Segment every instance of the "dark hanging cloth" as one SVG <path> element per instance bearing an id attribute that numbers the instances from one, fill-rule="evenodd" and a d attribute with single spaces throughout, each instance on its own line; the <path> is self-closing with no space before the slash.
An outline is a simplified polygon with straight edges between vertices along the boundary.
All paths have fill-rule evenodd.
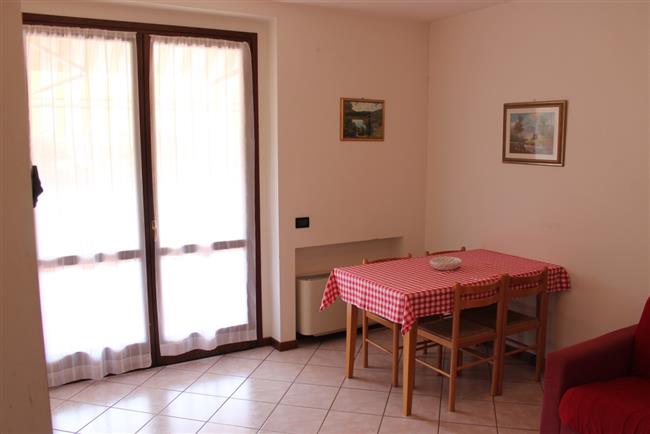
<path id="1" fill-rule="evenodd" d="M 33 204 L 34 209 L 37 203 L 38 196 L 44 191 L 42 187 L 37 168 L 34 164 L 31 169 L 32 194 Z"/>

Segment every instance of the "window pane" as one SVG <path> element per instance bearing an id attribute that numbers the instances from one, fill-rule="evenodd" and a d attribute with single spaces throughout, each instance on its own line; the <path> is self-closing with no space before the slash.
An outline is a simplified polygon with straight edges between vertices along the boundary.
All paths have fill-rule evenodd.
<path id="1" fill-rule="evenodd" d="M 158 276 L 157 283 L 162 355 L 172 355 L 198 348 L 211 349 L 232 339 L 216 332 L 239 325 L 247 334 L 238 336 L 238 341 L 254 338 L 254 324 L 249 324 L 249 300 L 254 297 L 254 263 L 250 259 L 251 216 L 254 210 L 248 206 L 253 194 L 249 192 L 252 161 L 248 161 L 254 144 L 248 140 L 252 127 L 247 117 L 253 110 L 246 97 L 251 94 L 250 81 L 246 81 L 246 72 L 250 73 L 250 57 L 247 44 L 212 39 L 152 37 L 152 64 L 154 129 L 153 134 L 156 213 L 158 232 Z M 223 250 L 223 242 L 236 241 Z"/>
<path id="2" fill-rule="evenodd" d="M 134 90 L 134 34 L 86 29 L 61 28 L 46 26 L 26 26 L 24 31 L 28 80 L 32 160 L 38 167 L 44 190 L 35 209 L 41 300 L 50 385 L 95 376 L 95 377 L 150 365 L 145 291 L 139 158 Z M 83 367 L 68 360 L 77 353 L 85 353 L 87 362 Z M 112 350 L 111 361 L 106 360 L 106 349 Z M 130 352 L 137 343 L 136 358 Z M 115 355 L 127 347 L 131 350 Z"/>

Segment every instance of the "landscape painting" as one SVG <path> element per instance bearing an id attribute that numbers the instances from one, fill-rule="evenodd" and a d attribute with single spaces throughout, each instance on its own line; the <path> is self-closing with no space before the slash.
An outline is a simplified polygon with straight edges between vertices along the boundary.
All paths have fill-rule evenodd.
<path id="1" fill-rule="evenodd" d="M 340 139 L 343 141 L 353 140 L 362 141 L 384 141 L 384 118 L 385 100 L 379 100 L 359 99 L 351 98 L 341 98 L 340 103 Z"/>
<path id="2" fill-rule="evenodd" d="M 503 161 L 511 163 L 521 163 L 559 165 L 564 165 L 564 146 L 566 123 L 566 101 L 544 101 L 546 102 L 509 103 L 504 105 L 504 128 Z"/>

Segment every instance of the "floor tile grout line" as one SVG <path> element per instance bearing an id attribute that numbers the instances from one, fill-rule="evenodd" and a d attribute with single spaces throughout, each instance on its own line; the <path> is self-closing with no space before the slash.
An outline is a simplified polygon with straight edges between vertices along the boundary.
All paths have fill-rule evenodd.
<path id="1" fill-rule="evenodd" d="M 96 380 L 81 380 L 71 383 L 69 383 L 59 386 L 56 388 L 66 386 L 70 384 L 74 384 L 79 383 L 86 381 L 89 381 L 89 383 L 83 387 L 83 388 L 69 396 L 69 397 L 62 400 L 67 401 L 69 401 L 73 397 L 77 395 L 94 383 L 98 381 Z M 60 398 L 56 398 L 55 396 L 55 399 L 62 399 Z"/>
<path id="2" fill-rule="evenodd" d="M 249 359 L 252 360 L 258 360 L 259 362 L 258 366 L 245 377 L 240 377 L 244 379 L 239 385 L 228 397 L 217 396 L 225 399 L 211 415 L 205 420 L 201 426 L 196 432 L 201 431 L 210 420 L 237 391 L 250 377 L 255 370 L 265 361 L 272 352 L 271 350 L 263 359 Z M 213 367 L 225 356 L 221 356 L 219 359 L 215 360 L 215 362 L 202 373 L 196 380 L 186 387 L 187 388 L 183 391 L 161 410 L 158 415 L 166 408 L 175 400 L 184 393 L 192 393 L 187 390 L 194 384 Z M 216 396 L 214 395 L 200 394 L 206 396 Z M 220 374 L 214 374 L 217 375 L 222 375 Z"/>
<path id="3" fill-rule="evenodd" d="M 71 399 L 79 394 L 90 386 L 104 380 L 95 380 L 92 379 L 88 380 L 81 380 L 77 382 L 89 381 L 90 382 L 81 389 L 64 400 L 64 404 L 60 404 L 57 408 L 63 405 L 68 402 L 78 403 L 98 406 L 105 407 L 103 411 L 93 418 L 79 429 L 72 431 L 73 433 L 77 433 L 83 430 L 87 426 L 111 408 L 110 406 L 99 405 L 81 401 L 74 401 Z M 54 409 L 50 409 L 50 414 L 52 415 Z M 52 427 L 54 429 L 58 429 L 53 426 Z"/>
<path id="4" fill-rule="evenodd" d="M 328 409 L 327 410 L 325 417 L 322 422 L 318 430 L 318 432 L 320 432 L 331 411 L 334 404 L 339 395 L 340 391 L 344 388 L 342 384 L 345 384 L 345 379 L 346 381 L 347 377 L 344 373 L 344 377 L 343 379 L 340 383 L 338 387 L 337 391 Z M 354 360 L 353 363 L 355 363 L 357 358 L 358 358 L 358 354 L 361 350 L 361 346 L 358 350 L 355 348 Z M 359 336 L 357 336 L 358 340 Z M 356 347 L 356 342 L 355 345 Z"/>
<path id="5" fill-rule="evenodd" d="M 260 432 L 283 398 L 294 383 L 293 383 L 295 379 L 303 371 L 305 366 L 306 366 L 306 363 L 300 371 L 296 376 L 291 382 L 291 385 L 285 391 L 280 398 L 275 404 L 273 408 L 269 413 L 260 426 L 257 430 L 258 434 Z M 270 352 L 269 355 L 273 353 L 273 351 Z M 257 367 L 261 366 L 261 364 Z M 267 357 L 268 359 L 268 354 Z"/>
<path id="6" fill-rule="evenodd" d="M 158 416 L 175 401 L 184 393 L 188 392 L 188 389 L 193 385 L 213 366 L 214 366 L 219 359 L 217 359 L 211 366 L 204 371 L 200 373 L 198 377 L 187 386 L 175 397 L 166 405 L 158 412 L 157 411 L 156 416 Z M 169 366 L 171 365 L 166 365 L 165 368 Z M 163 370 L 158 371 L 162 373 Z M 154 376 L 156 375 L 158 374 L 154 374 Z M 174 368 L 169 368 L 172 369 Z"/>
<path id="7" fill-rule="evenodd" d="M 98 418 L 103 414 L 110 409 L 110 407 L 106 407 L 103 411 L 88 422 L 79 429 L 74 431 L 75 433 L 79 433 L 80 432 L 90 424 Z"/>
<path id="8" fill-rule="evenodd" d="M 282 400 L 286 395 L 287 393 L 295 383 L 295 379 L 297 379 L 304 370 L 313 356 L 320 347 L 320 342 L 318 344 L 312 353 L 309 358 L 305 363 L 300 371 L 294 378 L 291 382 L 291 384 L 285 391 L 280 398 L 275 404 L 273 408 L 269 413 L 265 419 L 257 430 L 258 434 L 262 430 L 264 426 L 280 404 Z"/>
<path id="9" fill-rule="evenodd" d="M 182 391 L 173 390 L 176 392 L 179 392 L 175 397 L 160 410 L 157 413 L 153 414 L 152 418 L 135 432 L 134 434 L 138 433 L 154 419 L 159 416 L 166 416 L 161 413 L 172 404 L 179 397 L 200 378 L 217 362 L 221 358 L 219 358 L 209 367 L 204 371 L 200 373 L 198 378 L 191 383 Z M 145 382 L 156 375 L 163 371 L 166 367 L 171 365 L 164 365 L 163 369 L 159 369 L 155 374 L 150 377 Z M 143 382 L 139 387 L 142 387 Z"/>
<path id="10" fill-rule="evenodd" d="M 476 423 L 466 422 L 450 421 L 444 420 L 446 421 L 440 421 L 446 424 L 459 425 L 469 426 L 476 427 L 486 427 L 495 428 L 497 424 L 493 425 L 489 425 Z M 522 429 L 520 428 L 511 428 L 514 429 Z M 509 428 L 507 427 L 502 427 L 505 428 Z"/>
<path id="11" fill-rule="evenodd" d="M 382 413 L 380 416 L 380 422 L 377 428 L 377 433 L 380 432 L 383 421 L 390 396 L 394 385 L 390 384 L 388 392 Z M 355 356 L 353 361 L 353 365 L 355 364 L 359 357 L 363 349 L 363 342 L 359 349 L 355 351 Z M 345 377 L 339 388 L 339 390 L 337 393 L 327 414 L 329 415 L 330 410 L 339 394 L 341 389 L 346 388 L 343 386 L 347 377 Z M 351 413 L 360 414 L 373 415 L 368 413 L 354 412 L 349 412 Z M 365 389 L 354 389 L 357 390 L 367 390 Z M 355 368 L 358 369 L 364 369 L 362 368 Z M 376 390 L 370 390 L 373 391 L 378 391 Z M 359 338 L 359 336 L 356 337 Z"/>
<path id="12" fill-rule="evenodd" d="M 382 425 L 386 416 L 386 411 L 391 394 L 394 387 L 391 383 L 389 390 L 386 404 L 385 404 L 383 412 L 380 421 L 379 425 L 377 429 L 378 434 L 381 430 Z"/>
<path id="13" fill-rule="evenodd" d="M 302 383 L 297 382 L 298 377 L 303 373 L 308 366 L 322 366 L 310 364 L 318 351 L 321 349 L 329 351 L 338 351 L 340 354 L 345 352 L 334 349 L 328 349 L 320 348 L 323 343 L 317 343 L 306 361 L 298 363 L 288 360 L 278 361 L 269 359 L 275 351 L 272 350 L 262 358 L 254 359 L 259 362 L 257 366 L 251 373 L 246 376 L 240 376 L 243 380 L 235 390 L 227 396 L 218 396 L 225 401 L 211 414 L 210 418 L 230 399 L 235 399 L 233 397 L 236 393 L 247 380 L 252 378 L 253 373 L 257 371 L 262 363 L 266 361 L 271 361 L 282 364 L 291 364 L 296 365 L 300 364 L 301 368 L 292 381 L 288 381 L 275 379 L 263 379 L 263 380 L 283 382 L 288 384 L 288 388 L 284 392 L 275 405 L 265 420 L 260 430 L 267 423 L 270 416 L 282 403 L 288 392 L 295 384 L 311 384 L 317 386 L 326 386 L 322 384 Z M 122 410 L 152 415 L 149 421 L 139 428 L 139 431 L 150 422 L 150 420 L 159 415 L 173 402 L 182 394 L 186 393 L 205 396 L 217 396 L 206 394 L 190 392 L 189 389 L 219 361 L 215 360 L 214 362 L 202 369 L 198 370 L 181 369 L 185 372 L 197 372 L 199 376 L 181 391 L 173 390 L 174 392 L 178 392 L 177 396 L 164 406 L 163 409 L 155 413 L 130 409 L 120 409 Z M 149 388 L 143 385 L 148 380 L 161 372 L 163 369 L 157 371 L 145 380 L 139 384 L 114 383 L 133 387 L 127 394 L 108 406 L 95 404 L 96 406 L 105 407 L 103 411 L 81 428 L 84 429 L 112 408 L 118 409 L 117 405 L 127 396 L 139 388 Z M 334 404 L 342 389 L 366 390 L 371 391 L 380 391 L 380 390 L 360 388 L 356 387 L 346 387 L 345 378 L 336 386 L 336 393 L 319 427 L 321 429 Z M 92 380 L 80 389 L 65 399 L 51 397 L 57 400 L 63 405 L 68 402 L 76 403 L 93 404 L 82 401 L 75 401 L 73 397 L 77 396 L 94 384 L 99 383 L 106 380 L 103 379 L 99 380 Z M 533 407 L 538 407 L 541 405 L 537 402 L 526 402 L 514 400 L 502 401 L 497 402 L 497 399 L 491 398 L 492 403 L 495 414 L 495 424 L 498 430 L 498 420 L 496 416 L 496 408 L 497 404 L 506 404 L 523 405 Z M 395 388 L 391 385 L 388 389 L 388 393 L 379 427 L 380 430 L 386 414 L 387 405 Z M 440 381 L 440 392 L 438 426 L 438 432 L 440 429 L 441 421 L 440 417 L 442 402 L 442 396 L 444 389 L 444 381 Z M 210 419 L 204 421 L 180 416 L 173 416 L 182 419 L 191 420 L 204 423 L 200 429 L 203 429 Z M 511 383 L 526 384 L 536 384 L 541 386 L 539 382 L 523 381 L 511 381 Z M 178 370 L 174 365 L 164 367 Z M 341 368 L 326 365 L 322 365 L 332 368 Z M 487 426 L 479 424 L 468 424 L 472 425 Z M 237 357 L 236 352 L 231 355 Z M 350 412 L 352 413 L 363 414 L 358 412 Z M 305 407 L 308 408 L 317 408 L 315 407 Z M 332 387 L 330 384 L 326 387 Z M 295 407 L 303 407 L 299 405 Z"/>
<path id="14" fill-rule="evenodd" d="M 98 418 L 109 410 L 114 408 L 119 410 L 130 411 L 145 414 L 152 416 L 145 424 L 136 431 L 136 433 L 140 431 L 156 417 L 161 416 L 163 411 L 184 393 L 191 393 L 187 390 L 194 384 L 216 364 L 222 357 L 218 357 L 210 366 L 202 370 L 196 370 L 178 369 L 173 367 L 174 365 L 167 365 L 158 370 L 141 383 L 136 385 L 132 384 L 115 383 L 134 387 L 128 393 L 109 406 L 94 404 L 82 401 L 72 401 L 71 398 L 78 395 L 92 385 L 98 383 L 105 381 L 104 379 L 96 380 L 92 380 L 84 387 L 63 401 L 100 406 L 105 408 L 103 411 L 75 432 L 81 431 Z M 160 390 L 165 390 L 177 392 L 179 394 L 175 397 L 160 410 L 155 413 L 126 409 L 115 407 L 120 401 L 140 387 L 148 388 L 142 385 L 147 381 L 161 372 L 167 367 L 185 372 L 198 372 L 199 376 L 181 391 L 170 389 L 164 389 L 154 388 Z M 250 359 L 261 361 L 258 365 L 248 376 L 244 377 L 244 381 L 227 397 L 203 394 L 198 395 L 225 398 L 224 402 L 219 406 L 203 424 L 197 432 L 201 430 L 224 404 L 231 398 L 261 365 L 275 351 L 271 350 L 263 359 Z M 318 344 L 296 377 L 302 372 L 320 346 L 320 342 Z M 284 397 L 291 386 L 289 386 L 274 408 L 275 409 L 279 403 Z M 193 420 L 199 422 L 203 422 L 196 419 L 182 418 L 180 419 Z M 292 386 L 295 382 L 295 378 L 290 383 Z M 276 362 L 279 363 L 289 363 L 287 362 Z"/>
<path id="15" fill-rule="evenodd" d="M 223 406 L 223 405 L 227 403 L 242 385 L 249 379 L 252 374 L 257 368 L 257 367 L 246 377 L 244 379 L 231 394 L 227 397 L 225 399 L 211 415 L 205 420 L 201 426 L 196 432 L 197 433 L 201 431 L 209 422 Z M 268 355 L 263 359 L 262 359 L 258 365 L 258 368 L 268 356 Z"/>
<path id="16" fill-rule="evenodd" d="M 197 433 L 201 431 L 209 422 L 223 406 L 225 404 L 229 401 L 232 397 L 251 376 L 273 352 L 272 350 L 262 359 L 255 359 L 260 361 L 260 362 L 255 369 L 252 370 L 239 385 L 224 401 L 210 416 L 196 432 Z M 217 362 L 215 360 L 215 365 Z M 263 348 L 265 347 L 260 347 Z"/>
<path id="17" fill-rule="evenodd" d="M 92 404 L 85 402 L 81 402 L 79 403 L 105 407 L 103 411 L 89 421 L 80 428 L 74 431 L 76 433 L 80 432 L 90 424 L 100 417 L 102 415 L 108 411 L 112 406 L 107 406 Z M 91 380 L 87 385 L 71 396 L 68 400 L 70 402 L 80 402 L 78 401 L 72 401 L 71 399 L 79 394 L 88 388 L 92 385 L 103 380 Z"/>
<path id="18" fill-rule="evenodd" d="M 318 434 L 322 430 L 323 426 L 329 415 L 332 410 L 332 408 L 342 388 L 342 385 L 345 381 L 345 375 L 344 378 L 339 385 L 333 399 L 332 400 L 326 412 L 325 416 L 318 429 L 317 432 Z"/>
<path id="19" fill-rule="evenodd" d="M 213 367 L 223 356 L 219 356 L 211 365 L 204 370 L 186 370 L 173 368 L 169 368 L 188 372 L 199 373 L 198 378 L 193 381 L 181 391 L 173 389 L 151 388 L 152 389 L 163 390 L 175 392 L 179 393 L 160 410 L 156 413 L 142 412 L 148 414 L 153 415 L 143 426 L 136 430 L 135 434 L 139 432 L 155 418 L 159 416 L 168 416 L 161 413 L 170 405 L 184 393 L 192 393 L 187 391 L 193 384 Z M 173 365 L 166 365 L 159 369 L 152 375 L 133 389 L 129 394 L 140 387 L 148 388 L 142 385 L 147 381 L 157 375 L 168 367 L 173 366 Z M 111 408 L 121 409 L 118 407 L 113 407 L 128 395 L 128 394 L 113 404 Z M 200 422 L 200 420 L 183 417 L 178 418 Z M 215 396 L 213 397 L 225 398 L 222 396 L 199 394 L 205 396 Z M 134 410 L 122 409 L 129 411 L 136 411 Z M 218 407 L 220 408 L 223 403 Z"/>

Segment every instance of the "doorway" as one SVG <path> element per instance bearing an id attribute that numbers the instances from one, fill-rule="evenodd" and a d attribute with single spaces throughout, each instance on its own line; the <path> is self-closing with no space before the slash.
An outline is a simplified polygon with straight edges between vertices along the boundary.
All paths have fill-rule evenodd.
<path id="1" fill-rule="evenodd" d="M 24 19 L 29 96 L 32 161 L 37 166 L 45 190 L 35 209 L 43 323 L 50 386 L 87 378 L 212 355 L 233 348 L 253 347 L 260 338 L 259 273 L 259 247 L 256 34 L 25 14 Z"/>

